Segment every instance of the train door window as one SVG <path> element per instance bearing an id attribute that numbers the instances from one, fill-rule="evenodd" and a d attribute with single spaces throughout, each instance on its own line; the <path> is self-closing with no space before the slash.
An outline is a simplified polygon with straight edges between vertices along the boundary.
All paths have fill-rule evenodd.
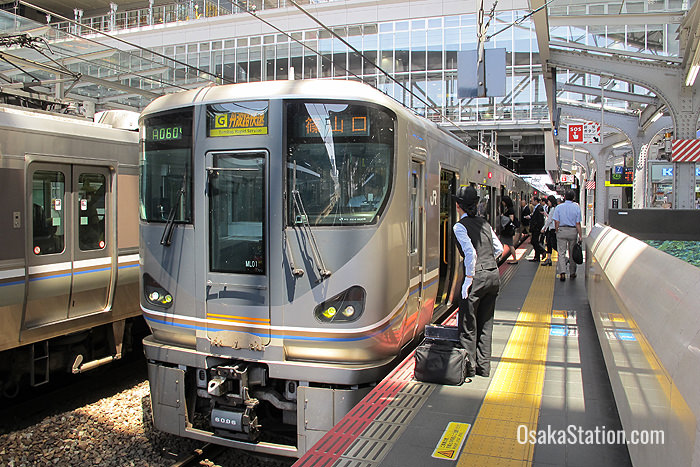
<path id="1" fill-rule="evenodd" d="M 88 173 L 80 173 L 78 180 L 78 205 L 79 221 L 78 232 L 79 248 L 84 251 L 102 249 L 105 247 L 105 194 L 106 182 L 104 174 Z"/>
<path id="2" fill-rule="evenodd" d="M 58 171 L 47 171 L 39 170 L 34 173 L 32 181 L 33 225 L 33 251 L 35 255 L 42 255 L 60 253 L 64 251 L 65 241 L 65 213 L 64 209 L 65 193 L 65 175 Z"/>
<path id="3" fill-rule="evenodd" d="M 452 197 L 455 193 L 456 181 L 456 176 L 454 172 L 442 170 L 440 176 L 440 258 L 439 279 L 437 299 L 435 305 L 436 307 L 448 301 L 448 292 L 451 286 L 450 281 L 453 275 L 455 248 L 454 237 L 452 228 L 457 219 L 455 204 Z"/>
<path id="4" fill-rule="evenodd" d="M 479 196 L 477 208 L 477 215 L 486 219 L 490 222 L 490 196 L 488 187 L 485 185 L 477 185 L 475 187 Z"/>
<path id="5" fill-rule="evenodd" d="M 414 169 L 411 171 L 410 188 L 410 233 L 409 252 L 412 256 L 418 252 L 419 230 L 419 199 L 418 197 L 420 180 L 418 171 Z"/>
<path id="6" fill-rule="evenodd" d="M 219 154 L 214 157 L 214 166 L 209 172 L 209 204 L 210 270 L 214 272 L 245 274 L 265 274 L 266 268 L 264 233 L 265 221 L 265 153 L 246 153 L 244 154 Z"/>

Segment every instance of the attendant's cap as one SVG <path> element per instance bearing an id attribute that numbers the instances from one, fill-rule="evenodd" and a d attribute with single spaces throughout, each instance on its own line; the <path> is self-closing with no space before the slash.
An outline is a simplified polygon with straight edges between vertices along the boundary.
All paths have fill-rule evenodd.
<path id="1" fill-rule="evenodd" d="M 470 186 L 460 186 L 457 190 L 456 194 L 452 196 L 453 200 L 461 204 L 468 206 L 474 205 L 478 202 L 479 197 L 474 187 Z"/>

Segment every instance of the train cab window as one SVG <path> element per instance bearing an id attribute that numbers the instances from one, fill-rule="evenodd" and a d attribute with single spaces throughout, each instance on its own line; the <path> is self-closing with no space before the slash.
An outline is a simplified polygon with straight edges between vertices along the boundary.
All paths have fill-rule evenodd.
<path id="1" fill-rule="evenodd" d="M 151 116 L 145 119 L 141 128 L 141 140 L 142 146 L 140 166 L 141 173 L 140 202 L 140 215 L 142 220 L 149 222 L 167 222 L 172 213 L 174 221 L 180 223 L 192 223 L 192 217 L 192 135 L 193 113 L 192 107 L 187 109 Z"/>
<path id="2" fill-rule="evenodd" d="M 43 255 L 60 253 L 64 251 L 65 227 L 64 223 L 65 215 L 64 207 L 65 195 L 65 176 L 62 172 L 52 171 L 37 171 L 33 173 L 32 188 L 32 196 L 33 210 L 32 217 L 33 249 L 34 255 Z"/>
<path id="3" fill-rule="evenodd" d="M 105 231 L 106 197 L 105 192 L 106 182 L 104 174 L 85 173 L 81 173 L 78 179 L 78 217 L 79 221 L 78 234 L 79 248 L 84 251 L 89 250 L 96 250 L 105 248 Z"/>
<path id="4" fill-rule="evenodd" d="M 290 225 L 304 220 L 301 211 L 305 211 L 309 225 L 360 225 L 373 223 L 381 213 L 388 199 L 391 186 L 394 146 L 394 133 L 395 117 L 386 109 L 357 103 L 319 101 L 315 102 L 288 102 L 286 109 L 287 132 L 288 208 Z"/>

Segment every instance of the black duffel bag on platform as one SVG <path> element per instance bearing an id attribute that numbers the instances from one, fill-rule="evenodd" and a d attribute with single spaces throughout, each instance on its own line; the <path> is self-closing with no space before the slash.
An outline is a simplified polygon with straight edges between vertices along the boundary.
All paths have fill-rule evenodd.
<path id="1" fill-rule="evenodd" d="M 426 382 L 448 385 L 460 385 L 464 383 L 470 368 L 469 358 L 466 349 L 456 344 L 446 341 L 435 341 L 427 340 L 418 346 L 415 352 L 415 368 L 414 375 L 416 380 Z"/>

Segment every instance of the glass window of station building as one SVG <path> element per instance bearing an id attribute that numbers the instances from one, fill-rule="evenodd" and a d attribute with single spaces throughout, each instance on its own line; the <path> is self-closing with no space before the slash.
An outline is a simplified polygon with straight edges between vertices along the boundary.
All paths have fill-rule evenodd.
<path id="1" fill-rule="evenodd" d="M 457 64 L 459 52 L 477 50 L 477 13 L 419 17 L 390 21 L 355 24 L 327 24 L 331 30 L 365 55 L 366 61 L 323 28 L 285 29 L 279 21 L 269 17 L 271 23 L 285 30 L 291 37 L 278 32 L 248 36 L 210 37 L 206 40 L 150 48 L 155 52 L 176 59 L 180 64 L 145 51 L 136 52 L 144 62 L 166 64 L 158 79 L 130 78 L 130 85 L 146 89 L 160 89 L 163 81 L 188 88 L 219 75 L 221 83 L 314 78 L 361 80 L 376 87 L 417 112 L 439 123 L 443 118 L 431 105 L 452 121 L 465 124 L 534 121 L 544 129 L 551 128 L 534 21 L 528 15 L 530 10 L 495 11 L 490 24 L 486 48 L 506 48 L 506 90 L 504 96 L 485 98 L 459 99 L 457 95 Z M 680 0 L 584 2 L 580 0 L 549 4 L 550 44 L 565 43 L 661 56 L 678 56 L 678 15 L 689 6 Z M 189 0 L 169 4 L 117 12 L 111 17 L 107 15 L 82 19 L 82 23 L 103 31 L 110 31 L 177 22 L 193 23 L 204 19 L 222 16 L 251 17 L 230 0 Z M 593 87 L 600 87 L 600 76 L 557 69 L 557 82 Z M 288 8 L 287 24 L 294 28 L 294 14 L 302 15 L 283 0 L 251 0 L 246 4 L 257 11 Z M 596 95 L 558 90 L 557 102 L 593 105 Z M 637 85 L 615 80 L 607 89 L 645 95 L 652 92 Z M 143 65 L 132 55 L 121 53 L 118 61 L 122 68 L 139 71 Z M 634 102 L 606 98 L 606 106 L 630 112 L 638 110 Z M 74 63 L 68 66 L 74 71 L 90 74 L 90 63 Z M 659 24 L 649 24 L 639 13 L 658 13 Z M 334 1 L 302 0 L 300 4 L 314 4 L 320 8 Z M 353 1 L 344 1 L 342 7 L 350 14 L 355 7 Z M 398 82 L 390 80 L 370 62 L 378 64 Z M 60 29 L 80 28 L 59 22 L 52 25 Z M 203 23 L 201 38 L 209 35 L 209 28 Z M 183 63 L 198 67 L 200 72 L 187 67 Z"/>
<path id="2" fill-rule="evenodd" d="M 523 10 L 497 12 L 488 34 L 507 28 L 487 42 L 486 48 L 506 48 L 506 95 L 501 97 L 466 99 L 457 98 L 457 68 L 458 52 L 477 49 L 476 14 L 439 17 L 414 18 L 410 20 L 348 25 L 331 28 L 335 33 L 365 55 L 366 61 L 323 28 L 289 32 L 290 37 L 281 33 L 222 39 L 152 48 L 156 52 L 223 78 L 224 83 L 233 83 L 288 79 L 314 79 L 319 78 L 360 80 L 376 87 L 417 112 L 435 121 L 441 121 L 439 113 L 424 103 L 429 102 L 451 120 L 462 121 L 529 120 L 548 121 L 546 93 L 542 76 L 534 25 L 529 19 L 513 27 L 505 28 L 529 13 Z M 173 61 L 172 68 L 166 71 L 163 80 L 181 85 L 193 84 L 201 81 L 202 76 Z M 139 85 L 146 89 L 159 87 L 159 83 L 145 80 Z M 377 63 L 397 81 L 391 80 L 369 62 Z M 149 60 L 163 60 L 148 52 L 141 52 L 142 57 Z M 80 72 L 81 63 L 71 67 Z"/>

